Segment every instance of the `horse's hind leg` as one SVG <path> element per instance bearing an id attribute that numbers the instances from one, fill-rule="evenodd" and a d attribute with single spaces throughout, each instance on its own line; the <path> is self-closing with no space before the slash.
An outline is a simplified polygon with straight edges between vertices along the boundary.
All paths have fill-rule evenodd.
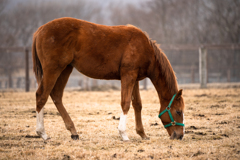
<path id="1" fill-rule="evenodd" d="M 72 135 L 71 136 L 73 140 L 79 139 L 79 137 L 76 131 L 74 124 L 66 110 L 63 105 L 62 101 L 63 91 L 65 87 L 69 77 L 73 69 L 73 67 L 69 65 L 63 70 L 56 83 L 53 89 L 50 94 L 50 95 L 58 110 L 64 121 L 66 128 L 70 131 Z"/>
<path id="2" fill-rule="evenodd" d="M 61 70 L 52 70 L 54 71 L 48 70 L 44 70 L 43 75 L 43 77 L 39 85 L 38 89 L 36 93 L 36 102 L 37 118 L 36 133 L 45 140 L 49 139 L 48 138 L 47 134 L 45 133 L 44 122 L 43 117 L 44 119 L 44 113 L 43 108 L 53 87 L 54 87 L 56 81 L 58 77 L 61 72 Z"/>
<path id="3" fill-rule="evenodd" d="M 45 132 L 44 123 L 44 110 L 43 107 L 39 113 L 37 111 L 37 117 L 36 115 L 37 119 L 36 132 L 39 136 L 45 140 L 49 139 L 49 138 Z"/>
<path id="4" fill-rule="evenodd" d="M 133 90 L 132 97 L 132 103 L 134 110 L 135 116 L 136 130 L 137 134 L 139 134 L 142 138 L 143 139 L 149 139 L 146 135 L 144 131 L 144 129 L 142 123 L 142 119 L 141 114 L 142 106 L 140 94 L 139 89 L 139 82 L 136 82 Z"/>

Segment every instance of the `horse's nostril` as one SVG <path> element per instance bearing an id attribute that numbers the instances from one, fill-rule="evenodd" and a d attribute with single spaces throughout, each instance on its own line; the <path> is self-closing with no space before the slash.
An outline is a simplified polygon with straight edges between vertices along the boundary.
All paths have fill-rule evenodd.
<path id="1" fill-rule="evenodd" d="M 175 131 L 174 131 L 171 136 L 170 139 L 177 139 L 177 135 Z"/>

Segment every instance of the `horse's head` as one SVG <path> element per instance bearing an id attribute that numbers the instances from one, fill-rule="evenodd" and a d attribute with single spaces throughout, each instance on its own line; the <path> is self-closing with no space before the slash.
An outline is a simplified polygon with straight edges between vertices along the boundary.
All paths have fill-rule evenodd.
<path id="1" fill-rule="evenodd" d="M 163 102 L 161 103 L 161 107 L 159 117 L 161 120 L 164 126 L 167 130 L 168 134 L 170 135 L 170 139 L 182 139 L 184 135 L 185 130 L 184 129 L 184 101 L 182 95 L 182 90 L 179 90 L 172 98 L 170 102 Z"/>

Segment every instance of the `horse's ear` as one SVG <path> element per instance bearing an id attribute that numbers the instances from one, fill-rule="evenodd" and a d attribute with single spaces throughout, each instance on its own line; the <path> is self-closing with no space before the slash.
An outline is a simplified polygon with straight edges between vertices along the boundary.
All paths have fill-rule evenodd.
<path id="1" fill-rule="evenodd" d="M 177 94 L 176 96 L 176 100 L 180 100 L 180 99 L 182 95 L 182 91 L 184 90 L 180 89 Z"/>

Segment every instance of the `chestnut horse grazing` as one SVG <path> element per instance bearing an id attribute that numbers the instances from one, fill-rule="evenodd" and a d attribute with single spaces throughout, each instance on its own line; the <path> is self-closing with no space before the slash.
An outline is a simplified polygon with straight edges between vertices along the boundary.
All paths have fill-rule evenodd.
<path id="1" fill-rule="evenodd" d="M 136 132 L 144 139 L 148 139 L 143 128 L 141 114 L 142 107 L 139 89 L 139 81 L 147 77 L 151 80 L 157 91 L 161 106 L 159 112 L 159 116 L 171 139 L 182 139 L 184 135 L 184 101 L 182 95 L 182 90 L 178 90 L 176 78 L 173 70 L 165 54 L 161 51 L 156 43 L 148 38 L 146 34 L 136 27 L 130 25 L 124 26 L 106 26 L 72 18 L 61 18 L 52 21 L 40 27 L 35 33 L 33 37 L 32 53 L 33 61 L 33 67 L 38 84 L 38 88 L 36 92 L 36 99 L 37 121 L 36 132 L 45 140 L 49 139 L 45 131 L 43 117 L 43 108 L 49 96 L 50 95 L 59 112 L 62 117 L 67 129 L 71 132 L 71 139 L 79 139 L 73 122 L 64 107 L 62 101 L 63 91 L 70 75 L 74 67 L 83 74 L 89 77 L 97 79 L 105 79 L 109 80 L 114 79 L 121 80 L 121 105 L 122 111 L 118 128 L 120 135 L 124 141 L 128 141 L 129 139 L 126 133 L 126 126 L 127 114 L 129 110 L 131 101 L 135 112 Z"/>

